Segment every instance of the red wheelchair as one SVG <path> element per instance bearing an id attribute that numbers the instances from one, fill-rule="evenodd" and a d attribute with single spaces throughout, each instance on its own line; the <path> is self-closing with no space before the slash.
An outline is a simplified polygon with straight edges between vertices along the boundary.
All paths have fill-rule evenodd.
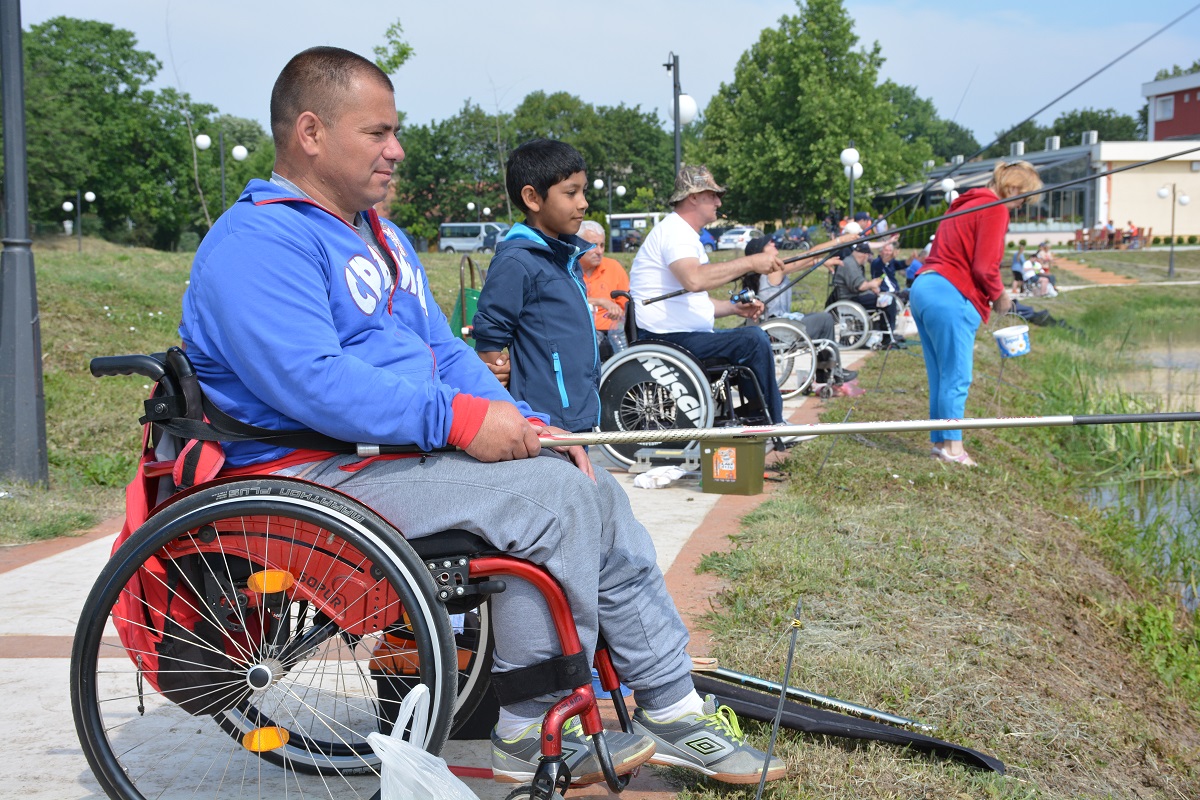
<path id="1" fill-rule="evenodd" d="M 518 576 L 539 588 L 551 609 L 564 655 L 555 661 L 556 690 L 567 695 L 550 710 L 543 726 L 541 763 L 532 785 L 518 787 L 509 798 L 551 798 L 564 794 L 572 781 L 560 747 L 563 724 L 578 714 L 613 792 L 623 789 L 629 777 L 616 775 L 607 749 L 592 680 L 566 599 L 559 584 L 542 567 L 494 551 L 484 540 L 461 530 L 410 540 L 363 504 L 336 491 L 296 479 L 252 475 L 191 482 L 206 445 L 192 434 L 204 428 L 207 406 L 184 352 L 174 348 L 166 354 L 101 357 L 90 362 L 93 375 L 138 374 L 157 382 L 147 406 L 137 475 L 128 487 L 125 525 L 83 608 L 69 666 L 75 727 L 89 763 L 106 794 L 114 800 L 185 797 L 370 798 L 379 788 L 380 762 L 366 741 L 371 732 L 391 733 L 401 701 L 419 683 L 429 690 L 428 731 L 420 745 L 436 755 L 457 725 L 464 724 L 489 686 L 493 641 L 488 596 L 504 589 L 503 576 Z M 631 726 L 611 661 L 601 642 L 593 661 L 625 731 Z"/>

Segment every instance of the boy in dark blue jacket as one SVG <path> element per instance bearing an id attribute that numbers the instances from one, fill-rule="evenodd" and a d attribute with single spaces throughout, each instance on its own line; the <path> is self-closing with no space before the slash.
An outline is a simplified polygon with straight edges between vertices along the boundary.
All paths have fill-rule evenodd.
<path id="1" fill-rule="evenodd" d="M 516 147 L 507 160 L 506 188 L 511 201 L 527 214 L 525 223 L 515 225 L 497 247 L 481 293 L 473 326 L 477 353 L 503 380 L 501 351 L 508 347 L 511 358 L 508 388 L 512 395 L 549 415 L 551 424 L 573 432 L 592 430 L 598 424 L 600 362 L 586 289 L 578 258 L 593 245 L 576 236 L 588 205 L 585 196 L 586 178 L 584 158 L 569 144 L 540 138 Z"/>

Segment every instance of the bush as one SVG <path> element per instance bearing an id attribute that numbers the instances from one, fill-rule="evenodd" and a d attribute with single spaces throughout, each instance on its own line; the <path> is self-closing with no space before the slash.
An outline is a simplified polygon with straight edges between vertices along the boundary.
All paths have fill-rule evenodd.
<path id="1" fill-rule="evenodd" d="M 1152 241 L 1152 245 L 1157 245 L 1161 244 L 1161 240 L 1162 241 L 1160 236 L 1154 236 Z"/>
<path id="2" fill-rule="evenodd" d="M 199 234 L 193 231 L 184 231 L 180 236 L 178 247 L 180 252 L 195 252 L 198 248 L 200 242 L 200 238 Z"/>
<path id="3" fill-rule="evenodd" d="M 1019 244 L 1024 248 L 1027 244 L 1027 240 L 1023 238 L 1019 240 Z"/>
<path id="4" fill-rule="evenodd" d="M 1197 244 L 1198 240 L 1197 235 L 1189 235 L 1187 238 L 1187 244 L 1192 245 Z"/>

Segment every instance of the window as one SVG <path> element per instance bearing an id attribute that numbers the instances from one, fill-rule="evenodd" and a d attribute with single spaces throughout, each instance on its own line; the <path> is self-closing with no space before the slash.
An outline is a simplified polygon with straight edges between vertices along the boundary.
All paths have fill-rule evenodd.
<path id="1" fill-rule="evenodd" d="M 1162 96 L 1156 98 L 1155 111 L 1155 121 L 1161 121 L 1172 120 L 1174 116 L 1174 95 Z"/>

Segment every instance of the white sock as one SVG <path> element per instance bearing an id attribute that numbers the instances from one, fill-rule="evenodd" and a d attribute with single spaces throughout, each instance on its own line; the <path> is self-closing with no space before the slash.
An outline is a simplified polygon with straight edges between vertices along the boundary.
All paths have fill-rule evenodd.
<path id="1" fill-rule="evenodd" d="M 644 713 L 654 722 L 666 722 L 674 720 L 684 715 L 693 713 L 698 715 L 703 713 L 703 700 L 694 689 L 689 694 L 675 703 L 661 709 L 653 709 L 643 708 Z"/>
<path id="2" fill-rule="evenodd" d="M 500 707 L 498 721 L 495 727 L 496 733 L 502 738 L 510 741 L 522 736 L 532 726 L 541 726 L 544 717 L 527 717 L 519 716 L 510 712 L 506 708 Z"/>

